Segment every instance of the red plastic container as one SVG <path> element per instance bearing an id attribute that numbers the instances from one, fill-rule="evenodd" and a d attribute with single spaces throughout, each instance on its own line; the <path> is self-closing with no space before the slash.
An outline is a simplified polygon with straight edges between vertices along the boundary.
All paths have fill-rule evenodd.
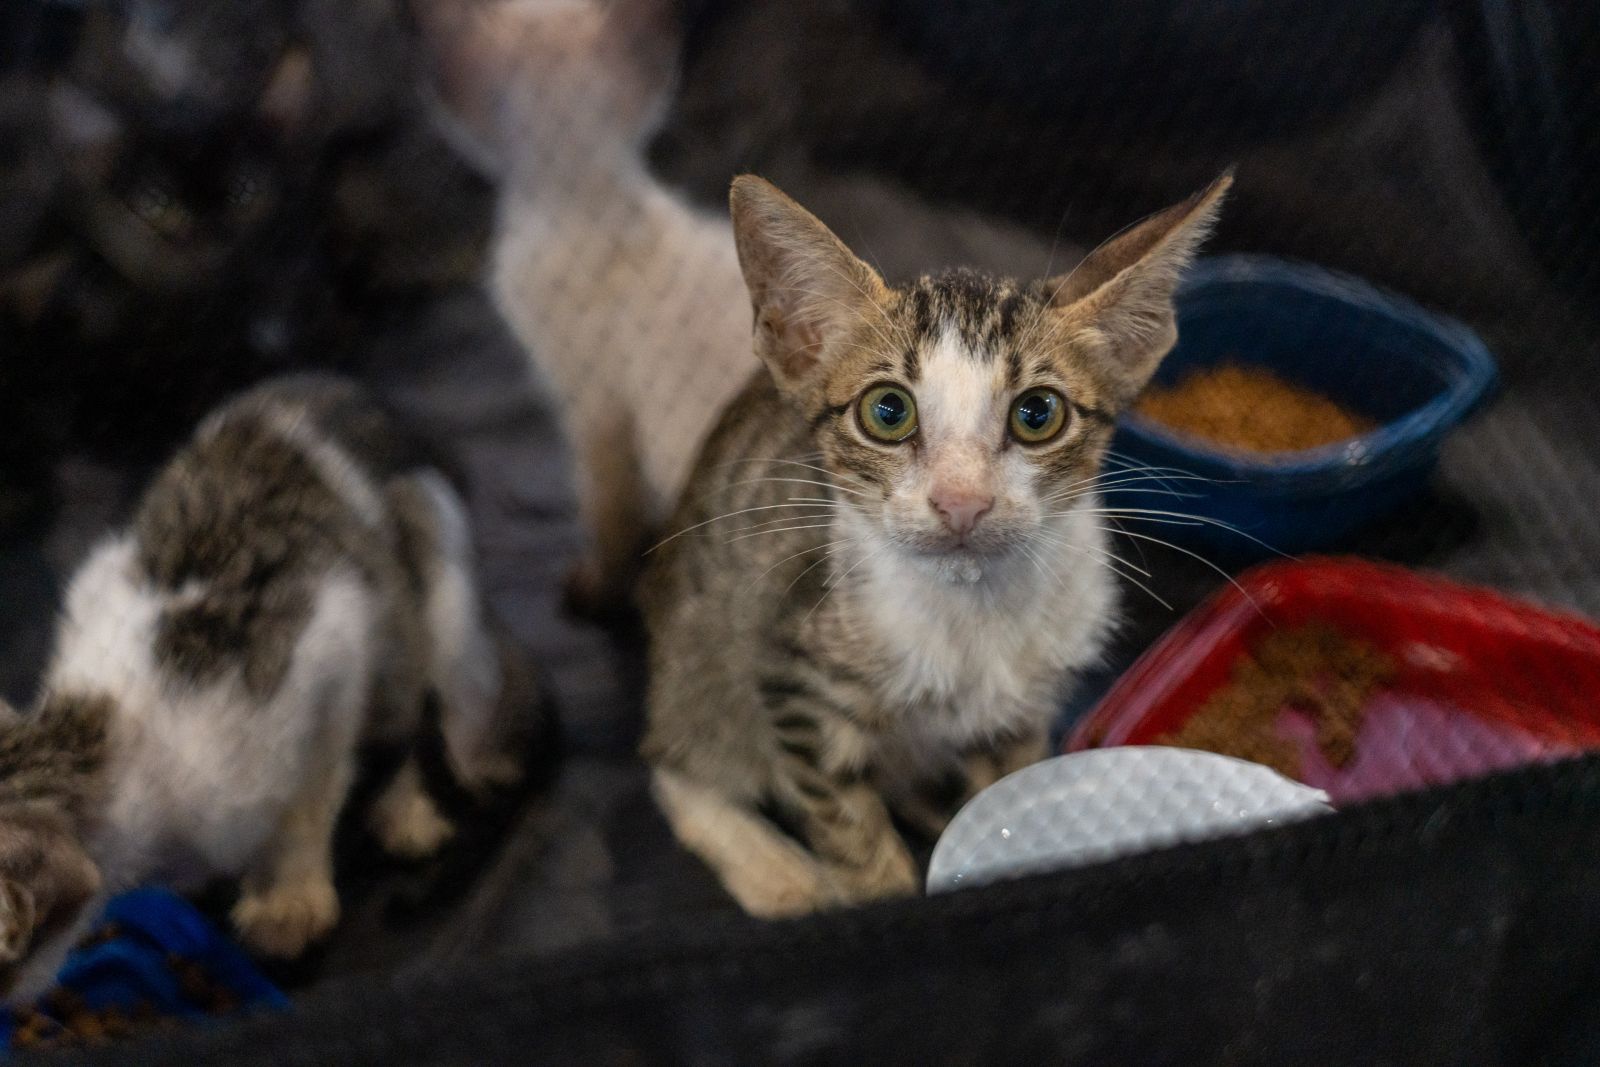
<path id="1" fill-rule="evenodd" d="M 1141 657 L 1068 737 L 1066 751 L 1115 745 L 1151 744 L 1183 723 L 1218 688 L 1229 681 L 1234 661 L 1272 628 L 1323 621 L 1371 643 L 1395 658 L 1396 677 L 1367 701 L 1353 757 L 1342 769 L 1330 765 L 1314 741 L 1312 723 L 1287 708 L 1279 715 L 1278 735 L 1297 742 L 1303 761 L 1301 780 L 1327 791 L 1335 804 L 1427 786 L 1600 747 L 1600 627 L 1585 619 L 1546 611 L 1527 603 L 1387 565 L 1356 560 L 1316 559 L 1255 567 L 1190 614 Z"/>

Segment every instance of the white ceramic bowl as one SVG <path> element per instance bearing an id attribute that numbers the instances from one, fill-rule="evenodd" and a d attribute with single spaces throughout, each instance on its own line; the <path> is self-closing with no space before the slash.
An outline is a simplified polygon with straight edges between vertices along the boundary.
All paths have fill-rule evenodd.
<path id="1" fill-rule="evenodd" d="M 1038 872 L 1094 863 L 1168 845 L 1236 834 L 1331 812 L 1326 793 L 1291 780 L 1264 766 L 1211 753 L 1167 747 L 1141 746 L 1098 749 L 1053 758 L 1017 771 L 983 791 L 958 812 L 935 846 L 927 880 L 929 894 Z"/>

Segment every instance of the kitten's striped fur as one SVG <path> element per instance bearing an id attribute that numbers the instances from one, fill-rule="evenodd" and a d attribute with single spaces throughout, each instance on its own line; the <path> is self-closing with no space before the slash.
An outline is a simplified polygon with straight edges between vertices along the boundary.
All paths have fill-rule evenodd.
<path id="1" fill-rule="evenodd" d="M 1043 755 L 1047 728 L 1075 672 L 1096 660 L 1113 619 L 1116 586 L 1095 556 L 1108 550 L 1091 488 L 1118 413 L 1132 401 L 1176 339 L 1171 289 L 1214 218 L 1228 178 L 1107 243 L 1067 276 L 1024 285 L 957 271 L 892 290 L 814 218 L 766 182 L 748 176 L 734 183 L 732 203 L 740 259 L 754 303 L 757 353 L 765 365 L 731 403 L 700 457 L 671 529 L 681 531 L 655 553 L 643 596 L 652 643 L 646 759 L 654 766 L 657 797 L 681 841 L 712 865 L 741 905 L 757 915 L 787 914 L 916 889 L 917 871 L 890 814 L 935 833 L 956 799 Z M 914 396 L 918 427 L 905 441 L 890 445 L 866 433 L 859 408 L 863 391 L 887 382 Z M 1071 412 L 1058 438 L 1030 446 L 1008 432 L 1008 414 L 1017 396 L 1038 386 L 1056 390 Z M 959 520 L 948 500 L 979 501 Z"/>

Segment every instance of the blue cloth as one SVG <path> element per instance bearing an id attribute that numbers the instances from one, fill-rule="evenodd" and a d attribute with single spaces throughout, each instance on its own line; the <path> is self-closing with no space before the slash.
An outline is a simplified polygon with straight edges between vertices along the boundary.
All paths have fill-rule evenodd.
<path id="1" fill-rule="evenodd" d="M 43 996 L 34 1006 L 0 1012 L 0 1050 L 27 1043 L 74 1043 L 81 1035 L 73 1033 L 73 1016 L 100 1017 L 109 1011 L 121 1020 L 197 1019 L 235 1010 L 288 1007 L 288 998 L 262 975 L 251 960 L 184 899 L 162 888 L 142 888 L 114 897 L 82 946 L 74 950 L 59 971 L 57 988 Z M 23 1041 L 16 1040 L 20 1028 L 28 1029 Z"/>

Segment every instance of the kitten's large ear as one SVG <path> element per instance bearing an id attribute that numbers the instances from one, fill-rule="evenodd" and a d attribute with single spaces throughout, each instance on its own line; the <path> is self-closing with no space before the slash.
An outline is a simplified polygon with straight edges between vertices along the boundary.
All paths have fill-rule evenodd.
<path id="1" fill-rule="evenodd" d="M 1132 401 L 1176 342 L 1177 332 L 1172 296 L 1179 278 L 1214 225 L 1224 196 L 1233 181 L 1230 169 L 1197 194 L 1144 220 L 1093 251 L 1069 275 L 1046 282 L 1059 330 L 1103 353 L 1099 365 L 1119 407 Z"/>
<path id="2" fill-rule="evenodd" d="M 888 293 L 878 274 L 856 257 L 823 223 L 766 180 L 746 174 L 733 180 L 730 205 L 739 260 L 751 296 L 755 318 L 755 349 L 783 391 L 790 394 L 804 393 L 818 381 L 816 372 L 830 360 L 855 331 L 881 313 L 877 305 Z"/>

